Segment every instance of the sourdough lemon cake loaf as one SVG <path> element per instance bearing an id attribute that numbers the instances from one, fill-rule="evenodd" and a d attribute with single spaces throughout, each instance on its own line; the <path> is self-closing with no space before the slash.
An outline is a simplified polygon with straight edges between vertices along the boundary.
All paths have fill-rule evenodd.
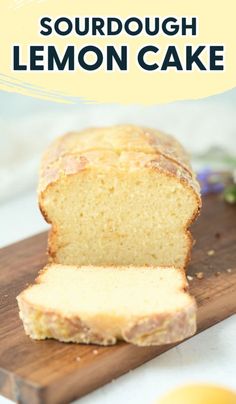
<path id="1" fill-rule="evenodd" d="M 51 262 L 72 265 L 130 265 L 143 266 L 148 265 L 185 267 L 189 259 L 192 243 L 189 227 L 197 215 L 201 205 L 199 186 L 190 165 L 187 155 L 181 145 L 172 137 L 155 130 L 131 125 L 120 125 L 111 127 L 90 129 L 80 132 L 70 133 L 58 139 L 49 147 L 42 160 L 39 189 L 39 204 L 44 217 L 52 226 L 48 242 L 48 251 Z"/>
<path id="2" fill-rule="evenodd" d="M 104 345 L 114 344 L 118 340 L 123 340 L 141 346 L 165 344 L 179 341 L 194 334 L 196 327 L 196 307 L 194 299 L 187 292 L 188 287 L 184 270 L 172 268 L 138 267 L 99 267 L 91 266 L 85 267 L 67 266 L 59 264 L 50 264 L 42 270 L 34 285 L 27 288 L 17 298 L 20 310 L 20 316 L 23 322 L 26 333 L 34 339 L 54 338 L 66 342 L 94 343 Z"/>

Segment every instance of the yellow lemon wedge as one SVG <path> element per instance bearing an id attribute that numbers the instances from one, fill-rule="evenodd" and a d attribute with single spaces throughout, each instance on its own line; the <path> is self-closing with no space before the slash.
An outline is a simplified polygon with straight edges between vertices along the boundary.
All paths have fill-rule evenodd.
<path id="1" fill-rule="evenodd" d="M 157 404 L 236 404 L 236 393 L 225 388 L 212 385 L 196 384 L 194 385 L 190 385 L 179 387 L 166 394 L 165 396 L 157 401 Z"/>

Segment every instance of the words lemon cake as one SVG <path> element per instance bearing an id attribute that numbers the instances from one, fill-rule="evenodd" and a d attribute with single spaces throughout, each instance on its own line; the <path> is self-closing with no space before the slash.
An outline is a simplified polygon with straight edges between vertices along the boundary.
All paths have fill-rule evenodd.
<path id="1" fill-rule="evenodd" d="M 48 249 L 51 262 L 72 265 L 135 265 L 140 266 L 151 265 L 185 267 L 189 259 L 192 242 L 189 227 L 199 212 L 200 206 L 199 186 L 191 169 L 187 155 L 181 145 L 173 138 L 155 130 L 129 125 L 120 125 L 111 127 L 90 129 L 77 133 L 70 133 L 56 140 L 49 148 L 44 156 L 42 163 L 39 188 L 39 201 L 41 210 L 46 219 L 52 226 L 48 242 Z"/>
<path id="2" fill-rule="evenodd" d="M 155 345 L 176 342 L 192 335 L 196 329 L 196 307 L 194 299 L 187 293 L 187 283 L 184 271 L 179 269 L 169 268 L 139 267 L 81 267 L 53 264 L 48 266 L 41 272 L 34 285 L 29 287 L 17 297 L 20 310 L 20 316 L 23 321 L 26 333 L 35 339 L 55 338 L 61 341 L 71 342 L 94 343 L 104 345 L 114 344 L 118 340 L 122 339 L 137 345 Z"/>

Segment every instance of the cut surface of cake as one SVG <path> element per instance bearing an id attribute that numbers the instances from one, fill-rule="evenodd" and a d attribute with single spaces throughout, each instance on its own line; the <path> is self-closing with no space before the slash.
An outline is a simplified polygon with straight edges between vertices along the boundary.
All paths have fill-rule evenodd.
<path id="1" fill-rule="evenodd" d="M 196 305 L 194 300 L 187 291 L 188 287 L 184 271 L 176 268 L 134 267 L 81 267 L 52 264 L 44 268 L 40 273 L 34 284 L 23 291 L 17 298 L 20 311 L 20 316 L 23 322 L 26 334 L 35 339 L 53 338 L 64 342 L 91 343 L 105 345 L 115 344 L 119 339 L 142 346 L 165 344 L 176 342 L 193 335 L 196 330 Z"/>
<path id="2" fill-rule="evenodd" d="M 113 127 L 89 129 L 82 132 L 68 134 L 56 140 L 49 148 L 45 154 L 42 162 L 39 189 L 39 204 L 44 217 L 52 226 L 48 242 L 48 250 L 51 262 L 72 265 L 144 265 L 185 267 L 189 260 L 192 243 L 189 227 L 197 215 L 201 205 L 199 186 L 189 163 L 187 155 L 181 145 L 172 137 L 152 129 L 129 125 L 122 125 Z"/>

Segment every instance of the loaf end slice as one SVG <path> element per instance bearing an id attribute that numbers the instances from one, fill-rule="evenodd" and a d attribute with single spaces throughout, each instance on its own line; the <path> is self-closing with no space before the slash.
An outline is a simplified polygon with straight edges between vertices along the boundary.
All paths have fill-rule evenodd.
<path id="1" fill-rule="evenodd" d="M 35 339 L 53 338 L 65 342 L 72 342 L 89 344 L 110 345 L 114 344 L 119 340 L 123 340 L 139 346 L 159 345 L 173 343 L 184 339 L 194 334 L 196 330 L 196 305 L 194 299 L 189 295 L 187 282 L 183 270 L 172 268 L 138 267 L 80 267 L 52 264 L 43 269 L 33 285 L 24 290 L 17 298 L 20 311 L 20 316 L 23 322 L 26 334 Z"/>
<path id="2" fill-rule="evenodd" d="M 46 152 L 42 162 L 39 189 L 39 206 L 46 220 L 52 225 L 48 243 L 49 262 L 68 265 L 120 266 L 125 265 L 146 266 L 165 266 L 186 267 L 190 257 L 192 241 L 189 229 L 199 212 L 201 205 L 199 186 L 193 173 L 186 154 L 181 146 L 174 138 L 151 129 L 128 125 L 105 128 L 89 129 L 87 131 L 68 134 L 56 141 Z"/>

